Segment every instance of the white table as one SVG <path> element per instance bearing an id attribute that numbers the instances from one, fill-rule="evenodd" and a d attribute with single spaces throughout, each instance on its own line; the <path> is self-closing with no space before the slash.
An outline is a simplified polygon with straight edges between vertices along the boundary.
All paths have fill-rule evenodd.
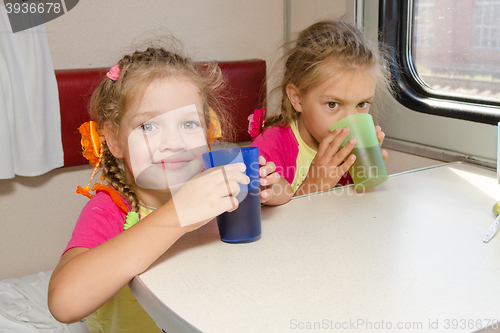
<path id="1" fill-rule="evenodd" d="M 245 244 L 228 244 L 220 241 L 216 224 L 212 223 L 183 237 L 147 271 L 129 284 L 139 302 L 158 324 L 169 333 L 182 332 L 320 332 L 324 331 L 359 332 L 473 332 L 487 325 L 489 320 L 500 319 L 500 233 L 487 244 L 481 241 L 495 217 L 492 212 L 492 205 L 500 199 L 500 186 L 493 171 L 462 163 L 452 163 L 392 176 L 383 184 L 360 195 L 351 186 L 295 199 L 280 207 L 262 207 L 262 238 L 256 242 Z"/>

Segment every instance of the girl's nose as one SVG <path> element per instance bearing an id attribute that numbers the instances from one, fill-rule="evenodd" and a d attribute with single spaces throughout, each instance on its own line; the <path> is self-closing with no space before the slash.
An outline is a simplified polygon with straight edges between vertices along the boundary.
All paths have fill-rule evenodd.
<path id="1" fill-rule="evenodd" d="M 353 115 L 357 113 L 357 111 L 355 107 L 354 108 L 352 107 L 348 107 L 344 109 L 345 111 L 344 117 L 347 117 Z"/>
<path id="2" fill-rule="evenodd" d="M 173 151 L 186 150 L 187 146 L 181 134 L 175 129 L 168 129 L 163 132 L 163 133 L 159 148 L 160 151 L 171 150 Z"/>

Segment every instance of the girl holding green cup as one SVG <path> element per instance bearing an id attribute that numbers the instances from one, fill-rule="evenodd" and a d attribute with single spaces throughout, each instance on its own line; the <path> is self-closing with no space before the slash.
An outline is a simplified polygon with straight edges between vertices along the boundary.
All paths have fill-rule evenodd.
<path id="1" fill-rule="evenodd" d="M 371 125 L 371 139 L 368 149 L 360 150 L 356 148 L 368 148 L 365 144 L 358 146 L 361 136 L 351 134 L 351 124 L 346 124 L 335 127 L 337 123 L 354 115 L 368 115 L 380 89 L 386 87 L 391 90 L 389 69 L 387 58 L 380 45 L 369 40 L 360 30 L 348 23 L 341 21 L 323 21 L 312 25 L 301 32 L 295 44 L 285 56 L 285 73 L 280 86 L 275 89 L 282 92 L 280 114 L 265 118 L 264 132 L 255 137 L 251 145 L 259 147 L 260 154 L 276 164 L 276 170 L 281 176 L 280 183 L 284 188 L 280 195 L 289 199 L 293 196 L 331 189 L 338 184 L 343 185 L 353 183 L 353 178 L 347 172 L 360 157 L 362 152 L 369 150 L 378 151 L 379 157 L 376 167 L 371 169 L 383 174 L 388 153 L 380 148 L 385 135 L 379 126 Z M 364 183 L 365 188 L 376 186 L 377 180 Z M 357 173 L 354 181 L 358 183 Z"/>

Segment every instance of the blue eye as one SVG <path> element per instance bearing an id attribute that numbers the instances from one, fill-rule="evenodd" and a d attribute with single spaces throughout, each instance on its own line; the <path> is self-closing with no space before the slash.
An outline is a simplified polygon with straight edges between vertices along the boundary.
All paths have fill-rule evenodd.
<path id="1" fill-rule="evenodd" d="M 138 127 L 143 131 L 146 132 L 150 132 L 158 128 L 152 123 L 147 122 L 142 124 Z"/>
<path id="2" fill-rule="evenodd" d="M 200 125 L 196 122 L 192 121 L 187 121 L 183 123 L 181 127 L 184 129 L 193 129 L 199 126 Z"/>

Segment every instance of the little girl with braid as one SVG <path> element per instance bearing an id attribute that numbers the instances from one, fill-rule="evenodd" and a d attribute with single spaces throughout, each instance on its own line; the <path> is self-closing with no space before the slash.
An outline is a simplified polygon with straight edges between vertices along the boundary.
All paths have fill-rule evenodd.
<path id="1" fill-rule="evenodd" d="M 372 103 L 377 99 L 376 90 L 385 87 L 391 89 L 390 79 L 386 57 L 381 46 L 371 42 L 360 30 L 346 22 L 333 20 L 315 23 L 301 32 L 295 44 L 284 56 L 285 69 L 282 81 L 275 89 L 281 93 L 281 106 L 277 115 L 269 116 L 264 120 L 263 110 L 257 110 L 251 118 L 249 130 L 253 138 L 251 145 L 259 147 L 260 153 L 268 160 L 272 160 L 276 166 L 276 172 L 280 174 L 279 184 L 280 192 L 275 195 L 273 202 L 285 202 L 294 196 L 330 189 L 338 184 L 343 185 L 353 182 L 347 172 L 357 157 L 353 154 L 349 156 L 356 143 L 355 138 L 351 138 L 345 146 L 340 146 L 350 133 L 348 127 L 338 129 L 333 132 L 329 131 L 336 122 L 350 115 L 370 112 Z M 385 135 L 380 127 L 376 125 L 376 134 L 381 145 Z M 388 157 L 387 151 L 381 150 L 385 161 Z"/>
<path id="2" fill-rule="evenodd" d="M 123 57 L 110 71 L 92 95 L 90 110 L 92 121 L 80 127 L 85 155 L 91 163 L 102 171 L 101 179 L 108 184 L 97 183 L 91 190 L 90 185 L 76 191 L 91 198 L 80 214 L 71 238 L 51 277 L 49 286 L 48 303 L 52 315 L 59 321 L 69 323 L 87 318 L 87 326 L 91 332 L 162 332 L 135 299 L 127 284 L 134 276 L 143 272 L 184 234 L 200 227 L 224 212 L 236 209 L 239 184 L 249 184 L 243 163 L 230 164 L 218 169 L 203 170 L 202 154 L 209 150 L 209 144 L 220 136 L 220 122 L 225 120 L 224 108 L 219 96 L 223 81 L 219 67 L 214 62 L 197 67 L 189 58 L 163 48 L 151 47 Z M 273 186 L 279 179 L 274 172 L 276 166 L 260 157 L 261 184 L 267 187 L 261 194 L 261 202 L 273 199 Z"/>

